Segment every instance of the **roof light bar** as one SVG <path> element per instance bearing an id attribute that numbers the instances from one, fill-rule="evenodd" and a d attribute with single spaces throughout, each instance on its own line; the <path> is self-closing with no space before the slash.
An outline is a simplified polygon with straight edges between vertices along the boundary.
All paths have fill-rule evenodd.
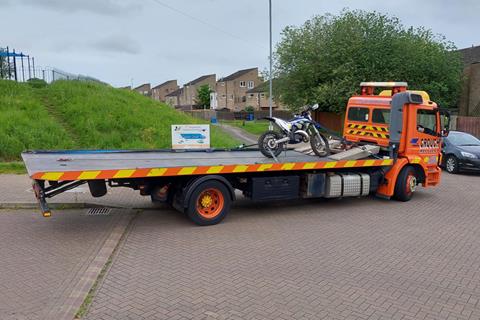
<path id="1" fill-rule="evenodd" d="M 408 83 L 406 82 L 361 82 L 360 86 L 363 87 L 408 87 Z"/>

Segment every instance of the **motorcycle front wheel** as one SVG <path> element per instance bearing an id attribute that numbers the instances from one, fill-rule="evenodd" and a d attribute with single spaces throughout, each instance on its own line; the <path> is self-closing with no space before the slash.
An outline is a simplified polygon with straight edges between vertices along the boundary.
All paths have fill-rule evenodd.
<path id="1" fill-rule="evenodd" d="M 312 136 L 311 137 L 310 141 L 312 149 L 315 154 L 320 157 L 325 157 L 331 154 L 330 150 L 328 140 L 325 136 L 320 133 L 319 133 Z"/>
<path id="2" fill-rule="evenodd" d="M 267 131 L 260 136 L 258 141 L 258 145 L 261 153 L 266 157 L 271 158 L 278 156 L 282 152 L 284 148 L 284 143 L 277 143 L 276 141 L 282 138 L 281 134 L 275 131 Z"/>

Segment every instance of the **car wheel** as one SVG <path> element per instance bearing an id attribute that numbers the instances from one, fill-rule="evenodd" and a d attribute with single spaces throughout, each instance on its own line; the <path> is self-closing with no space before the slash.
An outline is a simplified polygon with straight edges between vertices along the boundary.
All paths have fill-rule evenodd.
<path id="1" fill-rule="evenodd" d="M 452 174 L 458 173 L 459 168 L 458 167 L 458 160 L 454 155 L 450 155 L 446 158 L 445 163 L 445 167 L 446 171 Z"/>

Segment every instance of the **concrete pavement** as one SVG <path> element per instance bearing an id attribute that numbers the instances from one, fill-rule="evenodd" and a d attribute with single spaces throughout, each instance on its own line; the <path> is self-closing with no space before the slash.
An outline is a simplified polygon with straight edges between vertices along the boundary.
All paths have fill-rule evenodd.
<path id="1" fill-rule="evenodd" d="M 85 214 L 85 210 L 66 210 L 48 219 L 43 218 L 38 212 L 30 210 L 0 210 L 0 319 L 6 320 L 15 319 L 72 319 L 84 300 L 86 295 L 97 278 L 99 272 L 112 252 L 111 241 L 116 246 L 119 240 L 118 233 L 122 234 L 131 217 L 128 213 L 122 210 L 113 210 L 110 215 L 93 216 Z"/>
<path id="2" fill-rule="evenodd" d="M 230 125 L 224 123 L 220 123 L 220 128 L 231 136 L 235 138 L 248 145 L 255 144 L 258 142 L 258 136 L 252 134 L 240 128 Z"/>

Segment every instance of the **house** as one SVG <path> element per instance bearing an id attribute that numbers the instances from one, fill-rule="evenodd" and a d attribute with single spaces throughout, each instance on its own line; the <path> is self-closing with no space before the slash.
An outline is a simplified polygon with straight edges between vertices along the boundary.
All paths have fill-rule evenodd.
<path id="1" fill-rule="evenodd" d="M 480 46 L 473 46 L 471 47 L 462 49 L 458 51 L 462 56 L 464 64 L 464 82 L 462 88 L 462 92 L 459 104 L 459 115 L 464 116 L 480 116 Z"/>
<path id="2" fill-rule="evenodd" d="M 215 94 L 216 102 L 215 104 L 218 109 L 228 109 L 234 111 L 244 110 L 247 105 L 247 91 L 253 89 L 258 85 L 264 81 L 259 77 L 258 68 L 251 68 L 249 69 L 240 70 L 226 77 L 219 79 L 216 84 Z"/>
<path id="3" fill-rule="evenodd" d="M 192 108 L 197 105 L 197 92 L 199 88 L 207 84 L 211 90 L 215 90 L 216 78 L 216 74 L 211 74 L 209 75 L 204 75 L 198 78 L 187 83 L 183 87 L 183 94 L 180 101 L 180 105 L 184 107 L 188 107 Z"/>
<path id="4" fill-rule="evenodd" d="M 171 93 L 179 89 L 179 87 L 177 83 L 177 80 L 169 80 L 152 88 L 151 91 L 151 95 L 152 99 L 163 102 L 167 101 L 166 100 L 166 96 Z"/>
<path id="5" fill-rule="evenodd" d="M 267 81 L 261 83 L 257 86 L 252 89 L 246 91 L 246 104 L 245 102 L 246 107 L 250 106 L 257 110 L 269 110 L 269 82 Z M 278 101 L 276 101 L 273 97 L 272 102 L 272 110 L 283 110 L 287 108 Z"/>
<path id="6" fill-rule="evenodd" d="M 180 88 L 170 93 L 165 96 L 165 102 L 172 107 L 177 108 L 181 107 L 180 106 L 180 98 L 183 94 L 183 88 Z"/>
<path id="7" fill-rule="evenodd" d="M 166 95 L 166 102 L 173 107 L 178 108 L 184 110 L 190 110 L 197 105 L 197 92 L 200 87 L 207 85 L 213 90 L 214 90 L 216 82 L 216 74 L 210 74 L 208 75 L 204 75 L 191 81 L 187 83 L 181 88 L 171 93 Z"/>
<path id="8" fill-rule="evenodd" d="M 141 94 L 145 96 L 150 96 L 151 92 L 151 87 L 150 83 L 146 83 L 132 89 L 134 91 L 136 91 Z"/>

